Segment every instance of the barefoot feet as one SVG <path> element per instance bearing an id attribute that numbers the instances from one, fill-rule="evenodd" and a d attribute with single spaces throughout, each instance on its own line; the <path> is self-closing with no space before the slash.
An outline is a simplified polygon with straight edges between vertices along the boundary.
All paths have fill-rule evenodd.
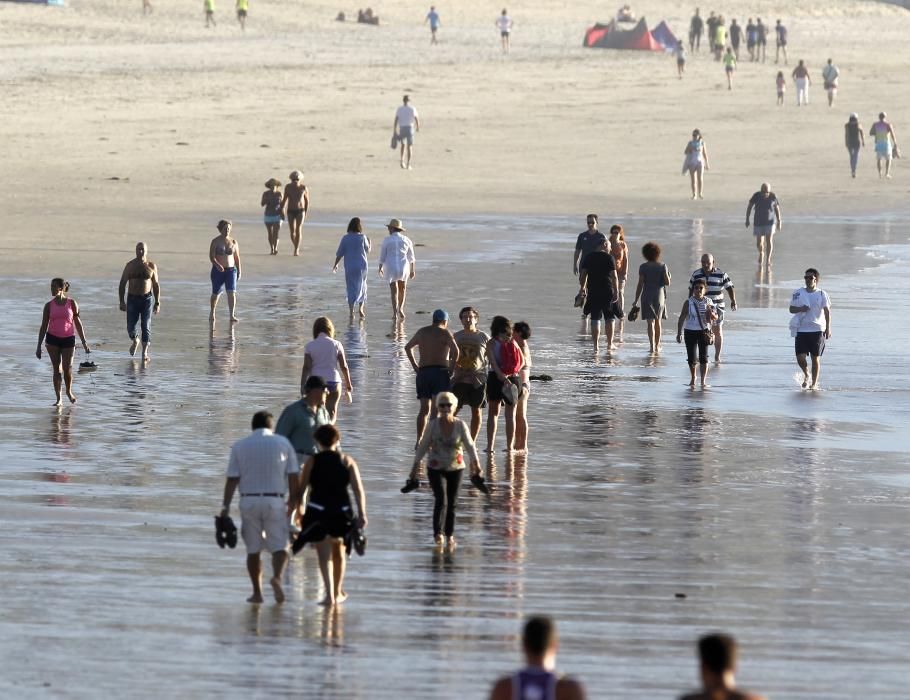
<path id="1" fill-rule="evenodd" d="M 255 593 L 247 599 L 247 602 L 253 604 L 263 604 L 263 599 L 261 593 Z"/>
<path id="2" fill-rule="evenodd" d="M 275 599 L 278 604 L 285 602 L 285 595 L 281 583 L 280 579 L 276 577 L 272 577 L 270 580 L 270 584 L 272 587 Z"/>
<path id="3" fill-rule="evenodd" d="M 131 356 L 134 356 L 139 346 L 140 342 L 139 338 L 136 337 L 132 339 L 131 345 L 129 351 Z"/>

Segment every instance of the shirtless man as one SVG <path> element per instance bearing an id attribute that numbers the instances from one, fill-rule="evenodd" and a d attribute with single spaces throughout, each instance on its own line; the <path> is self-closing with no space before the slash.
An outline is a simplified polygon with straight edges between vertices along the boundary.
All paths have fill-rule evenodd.
<path id="1" fill-rule="evenodd" d="M 309 205 L 308 189 L 302 181 L 303 175 L 300 170 L 294 170 L 289 177 L 290 181 L 285 187 L 284 194 L 281 204 L 281 213 L 285 214 L 289 225 L 289 233 L 294 249 L 293 255 L 298 257 L 301 239 L 302 225 L 305 220 Z"/>
<path id="2" fill-rule="evenodd" d="M 432 325 L 420 328 L 405 346 L 405 352 L 416 373 L 416 386 L 420 407 L 417 419 L 417 443 L 421 438 L 429 417 L 435 417 L 435 396 L 440 392 L 449 391 L 451 380 L 459 355 L 458 346 L 452 334 L 447 328 L 448 315 L 443 309 L 438 309 L 433 312 Z M 414 355 L 415 346 L 419 353 L 419 364 Z"/>
<path id="3" fill-rule="evenodd" d="M 736 642 L 732 637 L 722 634 L 711 634 L 700 638 L 698 645 L 700 664 L 700 671 L 703 687 L 701 691 L 682 696 L 680 700 L 765 700 L 762 696 L 742 691 L 736 690 L 734 674 L 736 669 Z"/>
<path id="4" fill-rule="evenodd" d="M 558 640 L 554 623 L 549 617 L 531 617 L 524 627 L 522 643 L 526 664 L 525 668 L 510 676 L 503 677 L 496 682 L 489 697 L 492 700 L 510 700 L 514 698 L 555 698 L 555 700 L 584 700 L 585 695 L 584 687 L 576 680 L 562 676 L 555 671 L 556 656 L 558 648 Z"/>
<path id="5" fill-rule="evenodd" d="M 150 328 L 151 314 L 160 312 L 160 291 L 158 269 L 155 263 L 147 259 L 148 248 L 144 242 L 137 242 L 136 247 L 136 257 L 126 264 L 121 277 L 118 292 L 119 309 L 127 314 L 127 330 L 131 339 L 130 354 L 134 356 L 140 342 L 140 338 L 137 334 L 136 327 L 141 319 L 141 342 L 143 350 L 143 361 L 149 362 Z"/>

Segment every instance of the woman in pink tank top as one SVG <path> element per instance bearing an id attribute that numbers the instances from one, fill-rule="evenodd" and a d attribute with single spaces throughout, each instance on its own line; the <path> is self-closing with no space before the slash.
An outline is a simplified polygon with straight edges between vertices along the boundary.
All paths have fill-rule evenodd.
<path id="1" fill-rule="evenodd" d="M 42 342 L 44 343 L 52 363 L 53 381 L 56 397 L 56 406 L 61 405 L 61 385 L 65 382 L 67 396 L 72 403 L 77 402 L 72 390 L 72 366 L 75 349 L 75 332 L 78 332 L 84 350 L 88 353 L 90 349 L 86 342 L 84 331 L 76 302 L 67 296 L 70 284 L 61 278 L 54 278 L 51 282 L 52 299 L 44 305 L 42 324 L 39 331 L 36 356 L 40 361 L 42 354 Z"/>

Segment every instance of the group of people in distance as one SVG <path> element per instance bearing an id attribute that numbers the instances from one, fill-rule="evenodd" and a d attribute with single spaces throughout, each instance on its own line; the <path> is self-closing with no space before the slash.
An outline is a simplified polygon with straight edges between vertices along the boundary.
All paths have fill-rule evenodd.
<path id="1" fill-rule="evenodd" d="M 559 642 L 555 624 L 551 618 L 544 616 L 534 616 L 527 619 L 523 628 L 521 643 L 525 666 L 513 674 L 501 678 L 495 682 L 489 695 L 489 700 L 584 700 L 586 693 L 582 683 L 557 671 L 556 664 Z M 697 645 L 701 686 L 699 690 L 681 696 L 680 700 L 765 700 L 762 696 L 737 689 L 735 675 L 737 668 L 737 645 L 735 639 L 727 634 L 711 633 L 701 637 Z"/>
<path id="2" fill-rule="evenodd" d="M 618 349 L 614 341 L 617 331 L 621 343 L 624 313 L 624 291 L 630 258 L 621 224 L 611 226 L 609 239 L 599 231 L 597 214 L 588 214 L 587 229 L 578 235 L 573 256 L 573 273 L 580 278 L 576 306 L 582 306 L 582 319 L 590 318 L 595 354 L 600 351 L 601 323 L 603 319 L 608 354 Z M 724 344 L 725 292 L 729 297 L 732 311 L 737 309 L 734 285 L 729 276 L 717 267 L 713 254 L 705 252 L 700 259 L 701 266 L 690 275 L 687 298 L 681 308 L 677 323 L 676 342 L 685 343 L 690 374 L 689 387 L 696 387 L 696 366 L 699 366 L 700 387 L 707 388 L 708 348 L 714 345 L 714 362 L 720 362 Z M 820 277 L 816 269 L 808 268 L 805 275 L 805 287 L 795 291 L 790 306 L 791 332 L 794 337 L 797 362 L 803 374 L 801 384 L 804 389 L 819 389 L 820 360 L 825 348 L 825 341 L 831 337 L 831 304 L 828 295 L 817 287 Z M 629 322 L 640 318 L 646 322 L 650 354 L 659 354 L 661 350 L 662 322 L 667 318 L 667 289 L 672 281 L 669 268 L 661 259 L 662 249 L 657 243 L 650 241 L 643 245 L 642 254 L 645 260 L 640 266 L 634 300 L 628 316 Z M 747 229 L 754 212 L 753 234 L 757 244 L 759 269 L 770 267 L 774 232 L 781 229 L 782 220 L 779 201 L 768 183 L 762 183 L 760 190 L 751 197 L 747 205 L 745 222 Z M 807 361 L 811 356 L 811 372 Z"/>
<path id="3" fill-rule="evenodd" d="M 729 47 L 737 60 L 744 39 L 751 62 L 765 62 L 769 30 L 759 17 L 754 22 L 750 16 L 745 28 L 738 24 L 736 19 L 732 19 L 728 28 L 724 16 L 711 11 L 707 19 L 701 17 L 699 8 L 696 8 L 689 27 L 689 45 L 691 52 L 699 51 L 702 37 L 706 35 L 709 50 L 714 56 L 716 61 L 720 61 L 725 50 Z M 776 47 L 775 63 L 778 63 L 782 54 L 786 65 L 787 58 L 788 30 L 778 18 L 774 28 Z"/>

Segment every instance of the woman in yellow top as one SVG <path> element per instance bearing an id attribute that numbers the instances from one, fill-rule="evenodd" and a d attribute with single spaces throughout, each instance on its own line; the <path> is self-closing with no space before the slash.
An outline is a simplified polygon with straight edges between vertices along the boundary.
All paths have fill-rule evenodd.
<path id="1" fill-rule="evenodd" d="M 236 6 L 237 18 L 242 30 L 245 31 L 245 23 L 248 12 L 249 4 L 249 0 L 236 0 Z"/>
<path id="2" fill-rule="evenodd" d="M 206 27 L 212 26 L 216 26 L 215 17 L 214 19 L 215 4 L 214 0 L 204 0 L 205 24 Z"/>
<path id="3" fill-rule="evenodd" d="M 723 61 L 728 84 L 728 90 L 732 90 L 733 79 L 733 75 L 736 65 L 736 58 L 731 48 L 728 47 L 723 57 Z"/>

